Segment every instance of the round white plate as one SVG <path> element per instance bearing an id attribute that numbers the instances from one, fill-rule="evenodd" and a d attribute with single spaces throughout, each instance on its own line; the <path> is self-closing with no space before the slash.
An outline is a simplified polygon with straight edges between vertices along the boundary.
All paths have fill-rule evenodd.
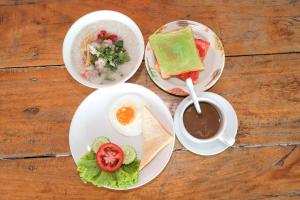
<path id="1" fill-rule="evenodd" d="M 147 183 L 160 174 L 167 164 L 172 154 L 174 146 L 175 138 L 173 127 L 173 120 L 170 111 L 163 101 L 154 93 L 148 89 L 138 85 L 128 83 L 124 83 L 108 88 L 103 88 L 95 91 L 88 96 L 79 106 L 74 115 L 70 126 L 69 139 L 69 144 L 73 158 L 76 164 L 82 156 L 91 149 L 91 145 L 95 138 L 99 136 L 106 136 L 114 143 L 119 144 L 117 145 L 129 144 L 135 147 L 139 159 L 141 159 L 143 147 L 143 136 L 141 135 L 133 137 L 127 137 L 120 134 L 113 128 L 109 120 L 108 113 L 111 103 L 119 97 L 126 94 L 134 94 L 139 96 L 143 99 L 150 110 L 154 115 L 173 136 L 173 141 L 157 154 L 155 158 L 140 172 L 139 181 L 137 184 L 127 189 L 130 189 L 139 187 Z"/>
<path id="2" fill-rule="evenodd" d="M 101 88 L 113 85 L 127 81 L 136 72 L 140 65 L 142 61 L 144 54 L 144 41 L 143 36 L 138 26 L 132 19 L 125 15 L 121 13 L 115 11 L 105 10 L 97 11 L 85 15 L 80 18 L 71 26 L 66 35 L 64 39 L 63 46 L 63 59 L 67 69 L 70 74 L 75 80 L 84 85 L 88 87 L 95 88 Z M 114 21 L 124 25 L 130 29 L 132 33 L 130 36 L 126 34 L 123 36 L 125 37 L 124 42 L 126 45 L 126 37 L 128 41 L 133 39 L 137 41 L 137 44 L 134 53 L 137 55 L 134 55 L 136 59 L 128 62 L 132 62 L 128 70 L 120 80 L 107 84 L 97 84 L 89 81 L 85 79 L 80 76 L 80 71 L 83 67 L 79 64 L 74 64 L 72 58 L 73 43 L 79 43 L 77 36 L 81 35 L 81 31 L 86 31 L 90 29 L 93 29 L 98 26 L 101 31 L 101 22 L 105 21 Z M 113 26 L 106 30 L 118 33 L 121 29 Z M 131 43 L 127 45 L 132 45 Z"/>
<path id="3" fill-rule="evenodd" d="M 214 85 L 220 77 L 224 67 L 225 61 L 225 55 L 222 43 L 218 37 L 211 29 L 204 25 L 200 23 L 192 21 L 186 20 L 181 20 L 177 21 L 171 22 L 159 28 L 156 32 L 167 32 L 181 28 L 187 26 L 191 26 L 194 34 L 194 37 L 198 39 L 203 39 L 210 42 L 210 46 L 206 55 L 204 62 L 205 69 L 202 71 L 200 71 L 198 82 L 194 86 L 196 92 L 200 92 L 205 91 Z M 148 42 L 146 46 L 145 53 L 145 63 L 148 73 L 151 78 L 160 88 L 169 93 L 176 95 L 183 96 L 187 96 L 189 93 L 184 81 L 177 78 L 162 79 L 160 73 L 156 71 L 155 66 L 157 62 L 152 49 L 149 42 Z"/>
<path id="4" fill-rule="evenodd" d="M 180 118 L 180 113 L 186 104 L 191 101 L 190 97 L 187 97 L 179 104 L 176 110 L 174 118 L 174 126 L 177 137 L 181 144 L 190 151 L 196 154 L 201 155 L 208 156 L 217 154 L 222 152 L 227 149 L 230 145 L 226 145 L 218 140 L 213 141 L 205 143 L 199 143 L 191 141 L 187 137 L 183 135 L 180 129 L 180 123 L 175 123 L 180 121 L 179 116 Z M 227 100 L 220 96 L 216 94 L 209 92 L 204 92 L 197 94 L 198 98 L 208 98 L 216 101 L 222 108 L 224 112 L 224 116 L 227 120 L 227 123 L 225 127 L 224 134 L 224 138 L 230 139 L 235 138 L 237 133 L 238 127 L 238 121 L 237 116 L 233 107 Z"/>

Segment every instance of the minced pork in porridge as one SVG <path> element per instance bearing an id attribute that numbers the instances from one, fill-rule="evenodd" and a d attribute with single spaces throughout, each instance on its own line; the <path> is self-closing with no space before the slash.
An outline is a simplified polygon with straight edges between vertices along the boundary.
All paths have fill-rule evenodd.
<path id="1" fill-rule="evenodd" d="M 118 81 L 129 72 L 137 58 L 137 54 L 133 54 L 133 50 L 139 51 L 137 50 L 138 44 L 136 37 L 130 29 L 121 23 L 107 20 L 108 21 L 101 21 L 101 24 L 95 24 L 89 27 L 82 33 L 78 35 L 80 43 L 73 44 L 72 53 L 72 61 L 76 68 L 79 68 L 79 72 L 81 77 L 96 84 L 112 83 Z M 82 55 L 78 55 L 79 52 Z"/>

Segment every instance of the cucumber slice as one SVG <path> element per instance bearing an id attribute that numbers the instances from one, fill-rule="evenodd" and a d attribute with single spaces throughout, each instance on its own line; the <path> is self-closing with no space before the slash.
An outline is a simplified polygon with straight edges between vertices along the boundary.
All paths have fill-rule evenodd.
<path id="1" fill-rule="evenodd" d="M 100 146 L 104 144 L 105 143 L 109 143 L 110 141 L 107 137 L 103 136 L 99 136 L 101 137 L 97 137 L 94 141 L 92 145 L 92 150 L 94 153 L 98 153 L 97 152 Z"/>
<path id="2" fill-rule="evenodd" d="M 124 159 L 123 163 L 125 164 L 129 164 L 133 162 L 136 159 L 137 155 L 136 150 L 134 149 L 135 148 L 129 145 L 124 145 L 121 147 L 124 153 Z"/>

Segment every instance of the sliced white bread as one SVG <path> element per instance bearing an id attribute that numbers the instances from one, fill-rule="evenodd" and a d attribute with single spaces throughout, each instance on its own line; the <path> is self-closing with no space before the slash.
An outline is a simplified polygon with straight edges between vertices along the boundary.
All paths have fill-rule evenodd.
<path id="1" fill-rule="evenodd" d="M 144 140 L 143 152 L 141 160 L 140 169 L 140 170 L 144 168 L 161 150 L 171 142 L 173 138 L 170 134 L 161 124 L 149 110 L 145 107 L 143 109 L 143 120 L 142 129 Z"/>

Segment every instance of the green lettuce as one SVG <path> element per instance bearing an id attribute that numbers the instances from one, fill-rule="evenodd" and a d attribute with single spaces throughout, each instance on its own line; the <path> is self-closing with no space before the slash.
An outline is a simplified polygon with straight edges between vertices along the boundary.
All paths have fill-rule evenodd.
<path id="1" fill-rule="evenodd" d="M 96 186 L 104 186 L 112 188 L 127 188 L 137 183 L 138 181 L 139 172 L 140 160 L 136 160 L 131 163 L 127 165 L 124 164 L 119 170 L 113 173 L 106 172 L 101 170 L 98 166 L 96 160 L 96 156 L 94 152 L 89 152 L 81 157 L 77 165 L 77 170 L 83 182 L 89 182 Z"/>

